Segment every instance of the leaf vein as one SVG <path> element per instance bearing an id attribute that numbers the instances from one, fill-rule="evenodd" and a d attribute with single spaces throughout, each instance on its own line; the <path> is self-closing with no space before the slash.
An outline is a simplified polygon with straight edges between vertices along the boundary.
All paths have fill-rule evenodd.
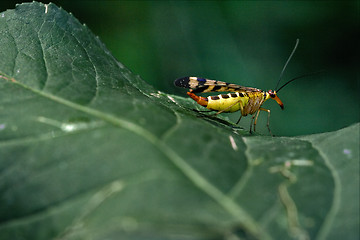
<path id="1" fill-rule="evenodd" d="M 331 163 L 323 152 L 312 142 L 308 140 L 304 140 L 309 142 L 313 148 L 317 150 L 319 154 L 323 159 L 325 164 L 329 169 L 332 175 L 334 180 L 334 184 L 333 201 L 330 210 L 325 218 L 324 222 L 320 228 L 319 233 L 317 237 L 317 239 L 326 239 L 326 236 L 329 232 L 332 226 L 332 224 L 335 219 L 335 217 L 340 208 L 340 198 L 342 189 L 341 188 L 341 181 L 340 177 L 335 168 Z"/>
<path id="2" fill-rule="evenodd" d="M 272 239 L 265 231 L 263 231 L 260 227 L 244 209 L 217 188 L 210 183 L 198 172 L 194 169 L 172 149 L 166 145 L 166 143 L 145 129 L 138 125 L 113 115 L 75 103 L 57 96 L 39 90 L 26 85 L 13 79 L 12 82 L 41 96 L 69 107 L 96 117 L 112 124 L 115 126 L 123 128 L 145 138 L 148 141 L 154 145 L 196 186 L 214 200 L 221 206 L 231 215 L 236 218 L 243 227 L 247 231 L 257 238 L 266 239 Z"/>

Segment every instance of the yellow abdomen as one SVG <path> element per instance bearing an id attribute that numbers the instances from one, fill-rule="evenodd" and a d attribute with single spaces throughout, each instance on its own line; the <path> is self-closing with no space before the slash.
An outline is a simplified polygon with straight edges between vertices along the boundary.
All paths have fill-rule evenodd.
<path id="1" fill-rule="evenodd" d="M 211 96 L 207 97 L 208 99 L 208 103 L 207 108 L 211 110 L 217 111 L 230 112 L 235 112 L 240 110 L 245 106 L 247 105 L 249 101 L 249 97 L 243 93 L 235 92 L 236 93 L 223 94 L 215 96 Z"/>
<path id="2" fill-rule="evenodd" d="M 244 116 L 255 113 L 258 110 L 265 100 L 267 100 L 266 95 L 259 91 L 260 92 L 238 92 L 207 97 L 207 101 L 208 103 L 206 107 L 211 110 L 217 111 L 228 112 L 235 112 L 240 110 L 242 115 Z"/>

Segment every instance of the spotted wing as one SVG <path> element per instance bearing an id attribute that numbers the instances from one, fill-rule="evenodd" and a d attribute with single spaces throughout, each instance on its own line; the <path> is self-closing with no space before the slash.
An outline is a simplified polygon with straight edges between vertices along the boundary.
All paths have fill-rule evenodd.
<path id="1" fill-rule="evenodd" d="M 255 92 L 261 91 L 261 90 L 254 88 L 246 87 L 235 84 L 225 82 L 221 81 L 207 79 L 203 78 L 193 77 L 185 77 L 177 79 L 174 83 L 175 85 L 176 86 L 191 89 L 190 91 L 194 93 L 220 92 L 240 92 L 257 91 Z"/>

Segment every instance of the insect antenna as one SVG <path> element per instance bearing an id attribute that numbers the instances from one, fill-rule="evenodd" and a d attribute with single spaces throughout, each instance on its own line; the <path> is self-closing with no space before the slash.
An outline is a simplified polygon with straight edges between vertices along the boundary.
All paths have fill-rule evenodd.
<path id="1" fill-rule="evenodd" d="M 290 83 L 298 79 L 314 75 L 324 72 L 324 70 L 320 70 L 320 71 L 310 73 L 299 76 L 292 79 L 287 82 L 278 89 L 275 91 L 278 92 L 284 87 Z"/>
<path id="2" fill-rule="evenodd" d="M 299 43 L 299 39 L 296 39 L 296 42 L 294 47 L 291 53 L 284 66 L 281 72 L 279 79 L 275 88 L 273 89 L 277 89 L 277 88 L 283 76 L 285 70 L 288 64 L 296 50 Z M 286 82 L 285 86 L 287 84 Z M 281 87 L 282 88 L 284 85 Z"/>

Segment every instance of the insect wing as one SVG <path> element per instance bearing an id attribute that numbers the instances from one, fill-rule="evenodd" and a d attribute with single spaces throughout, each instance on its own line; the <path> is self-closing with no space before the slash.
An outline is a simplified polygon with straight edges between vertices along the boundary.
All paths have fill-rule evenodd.
<path id="1" fill-rule="evenodd" d="M 235 84 L 225 82 L 221 81 L 207 79 L 203 78 L 193 77 L 185 77 L 177 79 L 174 83 L 175 85 L 176 86 L 191 89 L 191 92 L 196 93 L 217 92 L 225 92 L 246 91 L 252 89 L 247 87 L 242 86 Z"/>

